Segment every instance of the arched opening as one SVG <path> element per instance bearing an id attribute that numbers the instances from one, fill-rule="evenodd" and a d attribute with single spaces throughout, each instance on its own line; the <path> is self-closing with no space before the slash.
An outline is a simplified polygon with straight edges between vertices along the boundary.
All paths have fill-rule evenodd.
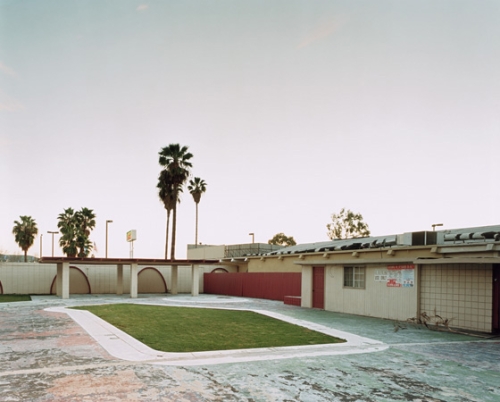
<path id="1" fill-rule="evenodd" d="M 3 294 L 3 287 L 1 281 L 0 282 L 0 294 Z"/>
<path id="2" fill-rule="evenodd" d="M 84 272 L 79 268 L 74 266 L 70 266 L 70 285 L 69 294 L 91 294 L 91 287 L 88 278 Z M 50 288 L 50 294 L 57 294 L 57 275 L 55 275 Z"/>
<path id="3" fill-rule="evenodd" d="M 163 276 L 160 271 L 156 268 L 152 267 L 146 267 L 141 270 L 138 274 L 138 293 L 167 293 L 167 285 Z"/>
<path id="4" fill-rule="evenodd" d="M 216 268 L 211 271 L 211 273 L 228 273 L 228 271 L 224 268 L 218 267 L 220 268 Z"/>

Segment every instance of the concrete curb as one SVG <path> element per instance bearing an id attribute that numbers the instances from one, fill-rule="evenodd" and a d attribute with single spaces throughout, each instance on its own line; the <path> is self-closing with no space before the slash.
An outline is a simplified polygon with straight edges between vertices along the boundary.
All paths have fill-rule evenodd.
<path id="1" fill-rule="evenodd" d="M 182 366 L 205 365 L 283 359 L 303 357 L 328 356 L 378 352 L 387 349 L 389 346 L 379 341 L 344 332 L 306 321 L 291 318 L 277 313 L 264 310 L 238 309 L 244 311 L 251 311 L 307 328 L 346 340 L 346 343 L 338 344 L 313 345 L 269 348 L 247 349 L 216 351 L 184 353 L 169 353 L 154 350 L 117 328 L 88 311 L 61 307 L 52 307 L 44 310 L 51 312 L 66 313 L 103 347 L 110 355 L 123 360 L 135 362 L 145 362 L 163 365 Z M 190 305 L 178 305 L 184 307 L 203 307 Z M 204 308 L 215 308 L 204 306 Z"/>

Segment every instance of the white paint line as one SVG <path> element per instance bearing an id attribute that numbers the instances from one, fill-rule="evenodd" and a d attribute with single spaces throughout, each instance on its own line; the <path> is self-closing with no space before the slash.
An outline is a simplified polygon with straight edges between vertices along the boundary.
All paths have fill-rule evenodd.
<path id="1" fill-rule="evenodd" d="M 231 303 L 238 303 L 249 302 L 249 300 L 244 298 L 218 297 L 220 298 L 205 298 L 203 299 L 203 303 L 207 304 L 226 303 L 224 304 Z M 171 297 L 167 298 L 163 298 L 163 300 L 167 302 L 178 303 L 200 303 L 200 300 L 192 299 L 192 300 L 185 298 L 180 299 L 176 299 Z"/>
<path id="2" fill-rule="evenodd" d="M 190 365 L 205 365 L 293 358 L 353 354 L 376 352 L 386 350 L 389 346 L 379 341 L 359 336 L 302 320 L 295 319 L 276 313 L 263 310 L 239 310 L 243 311 L 252 311 L 258 313 L 346 340 L 346 343 L 282 347 L 215 351 L 182 353 L 171 353 L 156 351 L 86 310 L 79 310 L 63 307 L 52 307 L 44 310 L 52 312 L 66 313 L 97 341 L 110 355 L 123 360 L 135 362 L 146 362 L 163 365 L 185 366 Z"/>

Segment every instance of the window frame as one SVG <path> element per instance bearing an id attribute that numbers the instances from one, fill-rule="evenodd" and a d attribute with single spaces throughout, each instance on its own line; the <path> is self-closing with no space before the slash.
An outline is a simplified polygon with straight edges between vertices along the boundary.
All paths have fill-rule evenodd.
<path id="1" fill-rule="evenodd" d="M 353 265 L 355 266 L 344 266 L 343 275 L 343 288 L 350 289 L 366 289 L 366 266 Z"/>

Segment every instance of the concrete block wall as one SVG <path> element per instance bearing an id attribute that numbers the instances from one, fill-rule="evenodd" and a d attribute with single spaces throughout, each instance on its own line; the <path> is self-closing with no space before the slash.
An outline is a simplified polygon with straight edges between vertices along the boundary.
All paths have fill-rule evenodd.
<path id="1" fill-rule="evenodd" d="M 421 313 L 425 312 L 430 316 L 434 315 L 434 312 L 442 318 L 451 320 L 450 326 L 482 332 L 490 332 L 492 328 L 492 314 L 493 300 L 492 277 L 493 273 L 492 266 L 487 264 L 443 264 L 441 265 L 425 265 L 422 270 L 421 283 Z"/>

